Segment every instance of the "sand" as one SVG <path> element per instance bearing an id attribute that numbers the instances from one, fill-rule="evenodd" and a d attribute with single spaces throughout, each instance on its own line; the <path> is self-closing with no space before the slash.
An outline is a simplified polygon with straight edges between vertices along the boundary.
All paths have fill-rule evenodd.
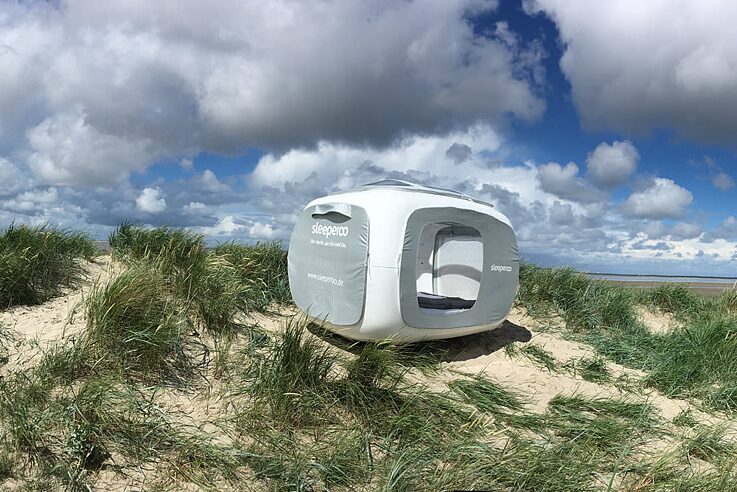
<path id="1" fill-rule="evenodd" d="M 526 397 L 528 411 L 543 413 L 550 400 L 558 394 L 568 395 L 577 394 L 593 397 L 622 397 L 633 398 L 611 384 L 600 384 L 587 381 L 565 370 L 550 372 L 526 358 L 518 356 L 510 357 L 503 349 L 510 343 L 538 345 L 550 353 L 561 367 L 574 360 L 584 357 L 594 357 L 596 353 L 592 347 L 564 339 L 558 331 L 550 330 L 547 323 L 535 322 L 523 309 L 513 308 L 505 322 L 496 330 L 439 342 L 433 342 L 433 350 L 444 353 L 441 372 L 438 377 L 424 382 L 432 389 L 439 391 L 445 389 L 448 382 L 461 377 L 483 374 Z M 666 420 L 671 420 L 685 409 L 689 409 L 697 416 L 701 415 L 704 421 L 715 421 L 714 417 L 703 414 L 686 401 L 667 397 L 654 390 L 641 392 L 640 400 L 650 402 Z M 292 310 L 281 316 L 255 315 L 255 320 L 264 329 L 275 332 L 280 330 L 288 316 L 299 315 L 298 311 Z M 672 317 L 657 313 L 648 313 L 647 326 L 654 331 L 665 332 L 673 325 Z M 607 368 L 614 378 L 624 375 L 635 381 L 646 374 L 607 360 Z M 554 320 L 553 325 L 558 325 L 560 320 Z"/>
<path id="2" fill-rule="evenodd" d="M 543 412 L 551 398 L 558 394 L 580 394 L 590 396 L 615 396 L 622 393 L 612 385 L 589 382 L 567 371 L 549 371 L 525 357 L 511 357 L 502 349 L 510 344 L 535 344 L 545 349 L 555 358 L 559 367 L 581 357 L 593 357 L 595 353 L 592 347 L 564 339 L 558 331 L 549 329 L 548 325 L 559 325 L 562 320 L 554 320 L 550 323 L 540 323 L 529 317 L 523 309 L 514 308 L 503 325 L 493 331 L 433 343 L 434 349 L 445 354 L 442 364 L 441 376 L 435 381 L 428 381 L 431 387 L 440 388 L 447 382 L 458 377 L 483 373 L 503 384 L 524 394 L 529 402 L 529 411 Z M 89 266 L 87 279 L 79 289 L 72 290 L 39 306 L 18 306 L 0 313 L 0 325 L 10 330 L 16 342 L 6 368 L 34 359 L 34 355 L 80 333 L 85 324 L 83 313 L 74 311 L 96 282 L 106 282 L 122 267 L 113 263 L 109 256 L 102 256 Z M 168 399 L 176 410 L 206 425 L 219 406 L 206 398 L 190 395 L 168 395 Z M 660 411 L 665 419 L 671 419 L 683 409 L 689 407 L 688 402 L 667 398 L 653 391 L 645 395 Z M 268 331 L 280 331 L 288 317 L 300 314 L 295 308 L 276 315 L 252 314 L 245 321 L 256 323 Z M 637 315 L 650 330 L 661 333 L 671 329 L 675 324 L 669 315 L 640 308 Z M 643 376 L 640 372 L 607 361 L 608 369 L 615 377 L 624 374 L 635 379 Z"/>
<path id="3" fill-rule="evenodd" d="M 637 310 L 638 319 L 651 333 L 661 334 L 668 333 L 679 325 L 672 315 L 656 310 L 649 309 L 638 305 Z"/>
<path id="4" fill-rule="evenodd" d="M 96 282 L 105 283 L 116 273 L 121 270 L 120 266 L 114 264 L 109 256 L 100 256 L 90 263 L 85 263 L 86 277 L 78 289 L 67 289 L 62 295 L 37 306 L 17 306 L 0 312 L 0 326 L 7 337 L 11 339 L 9 361 L 2 369 L 8 370 L 21 363 L 28 363 L 34 361 L 38 355 L 63 341 L 77 336 L 86 325 L 80 304 Z"/>
<path id="5" fill-rule="evenodd" d="M 702 413 L 687 401 L 669 398 L 653 390 L 638 390 L 638 394 L 627 393 L 613 384 L 588 382 L 564 367 L 575 360 L 595 356 L 594 348 L 563 338 L 561 330 L 555 329 L 563 322 L 559 318 L 536 323 L 523 309 L 514 308 L 503 325 L 494 331 L 433 343 L 432 349 L 443 354 L 440 373 L 434 376 L 418 375 L 431 390 L 444 391 L 448 382 L 460 378 L 483 374 L 524 396 L 529 411 L 541 413 L 545 411 L 549 401 L 558 394 L 610 397 L 622 396 L 635 401 L 649 401 L 665 420 L 671 420 L 685 409 L 690 409 L 696 418 L 704 422 L 723 423 L 729 420 Z M 13 340 L 7 355 L 9 360 L 0 370 L 2 374 L 18 365 L 32 363 L 42 351 L 79 335 L 85 324 L 83 312 L 74 310 L 90 291 L 95 282 L 105 282 L 122 269 L 104 255 L 90 265 L 88 278 L 81 286 L 39 306 L 21 306 L 0 312 L 0 324 Z M 168 389 L 159 394 L 163 406 L 192 425 L 207 431 L 218 439 L 229 440 L 217 427 L 216 422 L 228 404 L 223 382 L 219 380 L 209 367 L 207 375 L 210 390 L 196 392 Z M 118 489 L 132 486 L 146 475 L 156 475 L 155 470 L 126 470 L 127 478 L 112 471 L 100 472 L 98 483 L 103 489 Z M 503 350 L 512 343 L 519 348 L 531 343 L 543 348 L 555 358 L 557 370 L 550 371 L 526 357 Z M 638 314 L 641 321 L 654 333 L 664 333 L 677 326 L 671 316 L 655 311 L 639 309 Z M 279 331 L 290 316 L 299 314 L 292 308 L 279 315 L 252 314 L 243 321 L 259 324 L 264 330 Z M 643 373 L 607 361 L 607 368 L 614 377 L 624 377 L 634 382 L 643 377 Z M 648 451 L 656 455 L 672 444 L 666 440 L 652 443 Z M 341 351 L 332 340 L 314 333 L 307 333 L 336 349 Z M 209 345 L 212 341 L 202 340 Z"/>

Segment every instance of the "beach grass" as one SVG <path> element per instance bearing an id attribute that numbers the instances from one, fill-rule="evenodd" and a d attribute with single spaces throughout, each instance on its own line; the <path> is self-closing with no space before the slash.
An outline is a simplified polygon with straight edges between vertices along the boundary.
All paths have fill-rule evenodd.
<path id="1" fill-rule="evenodd" d="M 130 265 L 142 261 L 160 271 L 189 309 L 210 332 L 216 333 L 238 328 L 235 318 L 238 313 L 266 310 L 270 307 L 286 304 L 292 300 L 289 291 L 286 263 L 286 253 L 279 243 L 268 243 L 249 246 L 230 243 L 207 249 L 202 236 L 184 230 L 164 227 L 149 229 L 123 222 L 110 236 L 109 241 L 114 256 Z"/>
<path id="2" fill-rule="evenodd" d="M 563 317 L 571 337 L 590 344 L 603 356 L 623 365 L 649 372 L 644 382 L 669 396 L 698 398 L 714 409 L 732 413 L 737 407 L 737 340 L 733 334 L 737 331 L 737 319 L 733 310 L 735 294 L 728 291 L 715 298 L 699 298 L 682 286 L 668 285 L 642 292 L 588 278 L 584 275 L 568 269 L 546 269 L 525 265 L 521 273 L 521 286 L 517 302 L 535 316 L 544 318 L 555 314 Z M 665 333 L 651 333 L 636 316 L 637 305 L 652 307 L 675 316 L 681 325 Z"/>
<path id="3" fill-rule="evenodd" d="M 151 374 L 168 375 L 172 376 L 187 371 L 188 359 L 185 353 L 185 331 L 191 328 L 191 322 L 187 315 L 186 308 L 158 269 L 147 263 L 141 263 L 128 268 L 108 283 L 95 285 L 85 304 L 87 325 L 82 342 L 82 347 L 96 364 L 108 368 L 113 368 L 127 375 L 136 375 L 144 377 Z"/>
<path id="4" fill-rule="evenodd" d="M 527 343 L 518 351 L 532 362 L 544 368 L 549 372 L 557 371 L 557 362 L 552 354 L 544 348 L 538 345 L 531 343 Z"/>
<path id="5" fill-rule="evenodd" d="M 263 311 L 274 305 L 291 304 L 287 267 L 287 254 L 281 243 L 275 242 L 261 243 L 254 245 L 243 245 L 231 242 L 217 246 L 212 250 L 212 254 L 226 259 L 236 268 L 239 276 L 243 282 L 257 286 L 258 295 L 253 300 L 251 308 L 259 311 Z"/>
<path id="6" fill-rule="evenodd" d="M 285 316 L 277 329 L 259 327 L 253 312 L 270 313 L 290 302 L 286 255 L 279 244 L 206 246 L 201 236 L 172 228 L 148 229 L 123 223 L 109 238 L 114 256 L 123 267 L 111 280 L 94 284 L 81 303 L 82 330 L 21 364 L 15 359 L 0 369 L 0 480 L 28 489 L 89 490 L 102 485 L 102 477 L 131 477 L 145 469 L 141 485 L 148 489 L 369 490 L 731 490 L 736 486 L 737 449 L 726 424 L 706 424 L 697 412 L 710 412 L 715 420 L 737 408 L 736 296 L 731 292 L 714 299 L 700 299 L 676 285 L 642 292 L 595 281 L 578 272 L 523 266 L 517 305 L 550 328 L 549 334 L 588 344 L 595 355 L 563 359 L 547 345 L 517 342 L 505 350 L 542 378 L 575 378 L 576 384 L 601 389 L 600 395 L 566 391 L 544 399 L 508 377 L 496 379 L 492 364 L 471 374 L 448 369 L 448 355 L 433 344 L 351 343 L 327 335 L 305 318 Z M 674 418 L 664 419 L 644 391 L 686 399 L 690 406 Z M 641 306 L 673 316 L 678 322 L 671 331 L 651 332 L 637 316 Z M 634 386 L 619 385 L 613 362 L 644 371 Z M 88 255 L 82 237 L 65 251 L 77 263 Z M 651 446 L 653 442 L 666 442 L 662 452 Z M 206 402 L 196 413 L 189 405 Z"/>
<path id="7" fill-rule="evenodd" d="M 62 289 L 76 286 L 85 274 L 80 260 L 90 260 L 97 254 L 92 242 L 85 234 L 69 230 L 54 228 L 46 225 L 34 227 L 13 224 L 0 233 L 0 309 L 23 304 L 29 305 L 41 303 L 60 293 Z"/>
<path id="8" fill-rule="evenodd" d="M 125 222 L 109 235 L 108 240 L 113 255 L 116 259 L 124 261 L 151 260 L 159 260 L 165 269 L 179 268 L 186 271 L 193 262 L 201 261 L 205 253 L 205 247 L 203 236 L 181 229 L 165 227 L 147 228 Z"/>
<path id="9" fill-rule="evenodd" d="M 601 383 L 610 381 L 612 378 L 605 359 L 600 356 L 582 357 L 577 359 L 573 359 L 564 366 L 571 370 L 574 375 L 578 375 L 583 379 L 590 382 Z"/>
<path id="10" fill-rule="evenodd" d="M 467 404 L 471 405 L 483 412 L 492 413 L 498 413 L 499 410 L 510 411 L 521 410 L 523 403 L 520 397 L 497 383 L 482 375 L 479 375 L 472 379 L 468 380 L 459 379 L 448 383 L 450 389 L 461 396 Z"/>

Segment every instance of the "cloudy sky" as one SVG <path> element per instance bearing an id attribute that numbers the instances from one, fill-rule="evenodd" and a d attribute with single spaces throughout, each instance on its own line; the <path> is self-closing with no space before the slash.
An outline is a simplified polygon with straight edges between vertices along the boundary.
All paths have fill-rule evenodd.
<path id="1" fill-rule="evenodd" d="M 0 226 L 19 221 L 81 228 L 102 239 L 120 221 L 190 227 L 214 241 L 287 240 L 297 213 L 311 198 L 387 177 L 458 189 L 494 204 L 514 221 L 524 258 L 547 265 L 569 265 L 597 271 L 737 275 L 737 28 L 737 3 L 727 0 L 678 1 L 452 0 L 218 1 L 163 0 L 14 2 L 0 1 Z"/>

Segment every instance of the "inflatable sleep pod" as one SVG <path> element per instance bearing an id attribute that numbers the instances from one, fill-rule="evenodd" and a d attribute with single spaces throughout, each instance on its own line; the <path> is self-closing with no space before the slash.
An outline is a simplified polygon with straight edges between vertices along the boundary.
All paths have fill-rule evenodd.
<path id="1" fill-rule="evenodd" d="M 288 265 L 290 289 L 296 305 L 310 317 L 335 333 L 356 340 L 393 339 L 404 342 L 456 337 L 496 328 L 506 318 L 515 297 L 518 284 L 519 260 L 516 238 L 509 220 L 490 205 L 458 192 L 422 186 L 399 180 L 386 180 L 316 199 L 308 204 L 297 221 L 289 244 Z"/>

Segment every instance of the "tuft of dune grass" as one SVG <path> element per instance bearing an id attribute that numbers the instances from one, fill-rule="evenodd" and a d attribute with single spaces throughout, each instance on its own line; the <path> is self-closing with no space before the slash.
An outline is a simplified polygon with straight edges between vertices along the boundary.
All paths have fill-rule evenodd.
<path id="1" fill-rule="evenodd" d="M 499 384 L 479 375 L 472 379 L 468 380 L 455 380 L 448 383 L 449 388 L 454 392 L 458 394 L 469 404 L 484 412 L 495 413 L 502 409 L 513 411 L 522 409 L 523 403 L 519 396 L 506 389 Z"/>
<path id="2" fill-rule="evenodd" d="M 636 323 L 636 315 L 632 291 L 598 281 L 592 281 L 584 274 L 568 268 L 556 269 L 541 268 L 528 264 L 523 264 L 520 270 L 520 285 L 516 302 L 526 307 L 531 315 L 546 316 L 554 313 L 562 315 L 569 329 L 577 330 L 608 329 L 615 330 L 625 328 Z"/>
<path id="3" fill-rule="evenodd" d="M 141 462 L 159 460 L 163 453 L 170 452 L 184 440 L 184 435 L 169 422 L 154 405 L 135 390 L 109 378 L 92 377 L 75 387 L 62 384 L 50 385 L 35 372 L 23 375 L 18 374 L 0 384 L 0 419 L 6 432 L 7 459 L 15 458 L 11 467 L 27 476 L 35 473 L 45 489 L 91 490 L 90 480 L 103 466 L 111 464 L 112 452 Z"/>
<path id="4" fill-rule="evenodd" d="M 601 354 L 621 364 L 649 372 L 644 382 L 669 396 L 698 398 L 711 408 L 731 414 L 737 410 L 737 314 L 735 310 L 737 295 L 729 290 L 716 298 L 699 298 L 682 286 L 668 284 L 644 292 L 589 279 L 585 275 L 569 269 L 546 269 L 524 264 L 521 273 L 521 282 L 517 303 L 526 307 L 531 314 L 542 318 L 554 314 L 562 315 L 573 337 L 590 344 Z M 673 314 L 679 318 L 681 327 L 664 334 L 652 334 L 637 320 L 635 309 L 638 304 L 656 308 Z"/>
<path id="5" fill-rule="evenodd" d="M 73 231 L 53 228 L 48 226 L 30 227 L 26 225 L 11 225 L 0 234 L 0 309 L 22 304 L 37 304 L 59 294 L 63 288 L 75 286 L 85 274 L 80 259 L 91 259 L 96 253 L 93 243 L 86 235 Z"/>
<path id="6" fill-rule="evenodd" d="M 216 247 L 212 251 L 212 255 L 224 258 L 232 264 L 243 282 L 253 285 L 258 295 L 252 298 L 252 308 L 259 311 L 265 310 L 272 304 L 287 304 L 291 302 L 287 266 L 287 253 L 279 242 L 260 243 L 255 245 L 243 245 L 230 242 Z"/>
<path id="7" fill-rule="evenodd" d="M 300 322 L 292 318 L 286 322 L 285 329 L 267 351 L 255 355 L 251 365 L 247 369 L 247 376 L 251 383 L 248 390 L 253 396 L 258 407 L 264 407 L 273 420 L 281 425 L 292 426 L 301 426 L 306 421 L 320 420 L 323 416 L 316 410 L 330 395 L 330 383 L 337 362 L 336 357 L 327 346 L 322 345 L 315 339 L 304 335 L 306 322 Z"/>
<path id="8" fill-rule="evenodd" d="M 203 237 L 185 230 L 163 227 L 150 229 L 123 223 L 110 235 L 109 240 L 114 256 L 130 265 L 143 261 L 157 268 L 202 325 L 211 333 L 220 333 L 235 328 L 234 319 L 238 314 L 253 311 L 263 311 L 273 304 L 283 304 L 291 301 L 288 283 L 286 253 L 277 242 L 249 246 L 227 243 L 208 250 Z"/>
<path id="9" fill-rule="evenodd" d="M 254 308 L 253 298 L 259 295 L 258 290 L 253 284 L 242 280 L 236 267 L 224 257 L 206 254 L 193 260 L 184 268 L 177 268 L 170 272 L 163 268 L 162 272 L 168 284 L 187 309 L 190 315 L 206 330 L 214 335 L 229 331 L 238 327 L 235 319 L 238 314 L 247 313 Z"/>
<path id="10" fill-rule="evenodd" d="M 83 337 L 83 346 L 94 363 L 106 366 L 113 364 L 126 374 L 175 374 L 186 367 L 187 356 L 184 352 L 184 335 L 189 323 L 186 311 L 161 272 L 150 264 L 142 263 L 129 268 L 106 284 L 95 286 L 87 299 L 85 308 L 87 324 Z"/>
<path id="11" fill-rule="evenodd" d="M 205 246 L 202 236 L 183 229 L 164 227 L 153 228 L 149 229 L 125 222 L 109 235 L 108 240 L 113 256 L 120 261 L 153 260 L 159 260 L 167 271 L 176 267 L 186 269 L 192 262 L 197 260 L 205 254 Z"/>

